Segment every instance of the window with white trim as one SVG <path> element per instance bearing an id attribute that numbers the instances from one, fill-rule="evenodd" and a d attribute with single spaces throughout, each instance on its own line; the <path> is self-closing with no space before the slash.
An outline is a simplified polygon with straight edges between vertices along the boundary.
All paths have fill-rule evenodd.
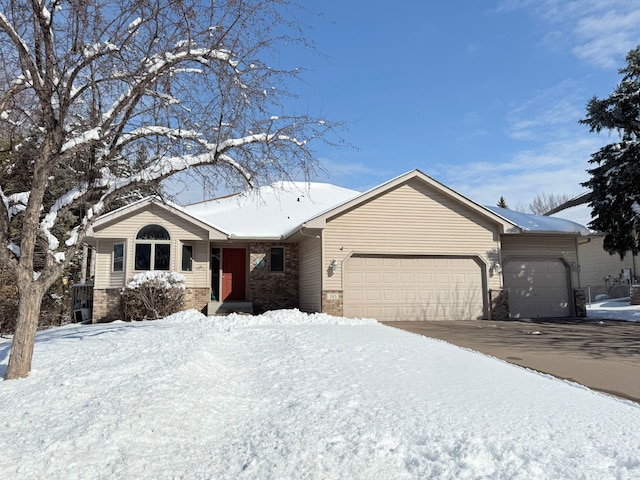
<path id="1" fill-rule="evenodd" d="M 164 227 L 157 225 L 147 225 L 140 230 L 136 236 L 135 253 L 135 271 L 154 270 L 170 270 L 170 256 L 171 252 L 170 236 L 168 232 Z"/>

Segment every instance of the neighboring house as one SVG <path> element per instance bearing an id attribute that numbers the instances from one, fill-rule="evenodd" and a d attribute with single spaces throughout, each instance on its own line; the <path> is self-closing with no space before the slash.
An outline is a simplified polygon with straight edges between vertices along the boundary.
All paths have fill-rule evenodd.
<path id="1" fill-rule="evenodd" d="M 576 302 L 574 288 L 578 286 L 577 242 L 590 232 L 582 226 L 568 221 L 481 206 L 416 169 L 363 193 L 321 183 L 281 183 L 233 196 L 180 208 L 149 198 L 104 215 L 97 220 L 87 240 L 96 248 L 93 308 L 94 322 L 117 318 L 120 290 L 135 273 L 147 270 L 174 270 L 186 275 L 187 306 L 212 313 L 246 309 L 258 312 L 271 309 L 290 308 L 355 317 L 372 317 L 381 320 L 438 320 L 575 316 L 584 307 L 580 294 Z"/>
<path id="2" fill-rule="evenodd" d="M 593 300 L 596 295 L 604 293 L 612 297 L 629 296 L 628 286 L 632 283 L 637 283 L 640 279 L 640 259 L 629 251 L 622 260 L 618 254 L 609 254 L 603 247 L 605 233 L 590 230 L 590 234 L 585 238 L 580 239 L 578 243 L 578 261 L 580 265 L 579 277 L 579 284 Z M 592 220 L 592 211 L 588 203 L 590 199 L 590 193 L 585 193 L 555 208 L 548 213 L 551 217 L 567 219 L 587 226 Z"/>

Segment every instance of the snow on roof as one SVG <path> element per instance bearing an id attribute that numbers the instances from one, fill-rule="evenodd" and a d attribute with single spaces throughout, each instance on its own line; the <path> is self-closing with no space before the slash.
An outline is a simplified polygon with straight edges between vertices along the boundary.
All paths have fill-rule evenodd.
<path id="1" fill-rule="evenodd" d="M 569 220 L 586 226 L 593 220 L 591 207 L 588 204 L 584 203 L 568 208 L 564 209 L 554 214 L 550 215 L 550 217 L 561 219 Z"/>
<path id="2" fill-rule="evenodd" d="M 574 222 L 563 218 L 559 218 L 548 216 L 543 216 L 519 212 L 492 206 L 486 206 L 486 208 L 506 219 L 520 228 L 525 231 L 538 232 L 571 233 L 577 233 L 581 235 L 588 235 L 591 233 L 588 228 L 579 223 Z"/>
<path id="3" fill-rule="evenodd" d="M 233 232 L 233 236 L 240 237 L 271 238 L 281 238 L 293 232 L 307 220 L 359 195 L 360 192 L 325 183 L 309 182 L 293 182 L 283 181 L 228 197 L 202 202 L 184 207 L 184 211 L 211 225 L 228 232 Z"/>

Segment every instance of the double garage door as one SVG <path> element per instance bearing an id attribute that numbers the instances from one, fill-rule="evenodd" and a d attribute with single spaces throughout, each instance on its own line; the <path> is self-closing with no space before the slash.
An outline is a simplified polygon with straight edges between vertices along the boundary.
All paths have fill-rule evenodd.
<path id="1" fill-rule="evenodd" d="M 561 259 L 539 259 L 515 258 L 506 260 L 503 270 L 504 284 L 509 293 L 509 309 L 511 318 L 521 318 L 566 317 L 571 316 L 571 306 L 569 294 L 569 277 L 567 265 Z"/>
<path id="2" fill-rule="evenodd" d="M 375 318 L 382 321 L 479 319 L 484 317 L 483 270 L 480 263 L 472 257 L 387 256 L 356 255 L 346 260 L 344 274 L 344 310 L 347 317 Z"/>

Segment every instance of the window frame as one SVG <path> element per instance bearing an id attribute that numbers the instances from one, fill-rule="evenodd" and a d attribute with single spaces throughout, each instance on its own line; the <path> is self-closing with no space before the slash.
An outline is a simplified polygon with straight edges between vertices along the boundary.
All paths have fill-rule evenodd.
<path id="1" fill-rule="evenodd" d="M 169 231 L 161 225 L 155 224 L 148 224 L 141 228 L 136 235 L 134 249 L 134 271 L 138 272 L 145 271 L 171 271 L 172 243 Z M 138 238 L 144 230 L 149 227 L 158 227 L 165 231 L 168 239 L 154 239 Z M 148 268 L 139 269 L 138 267 L 139 252 L 139 247 L 148 247 L 149 249 L 148 258 L 143 259 L 148 261 Z M 158 262 L 163 259 L 163 256 L 159 255 L 159 249 L 163 249 L 168 248 L 166 258 L 167 268 L 158 268 Z"/>
<path id="2" fill-rule="evenodd" d="M 189 243 L 181 243 L 181 272 L 193 272 L 193 266 L 194 262 L 193 260 L 194 252 L 195 248 L 193 244 Z M 188 269 L 185 269 L 185 248 L 191 249 L 190 250 Z"/>
<path id="3" fill-rule="evenodd" d="M 271 273 L 285 273 L 286 266 L 285 263 L 285 246 L 271 246 L 269 254 L 269 265 Z M 281 265 L 281 269 L 274 269 L 274 250 L 281 250 L 280 261 Z"/>
<path id="4" fill-rule="evenodd" d="M 125 259 L 126 245 L 125 241 L 119 241 L 112 244 L 111 268 L 111 273 L 123 273 L 125 269 Z M 122 249 L 120 260 L 120 269 L 116 269 L 116 247 L 120 246 Z"/>

